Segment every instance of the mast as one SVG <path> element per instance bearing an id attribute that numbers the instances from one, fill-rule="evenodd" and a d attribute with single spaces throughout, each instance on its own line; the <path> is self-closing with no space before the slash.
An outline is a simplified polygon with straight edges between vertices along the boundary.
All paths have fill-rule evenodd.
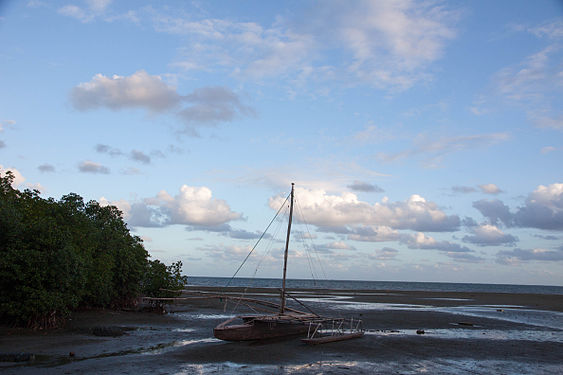
<path id="1" fill-rule="evenodd" d="M 290 200 L 290 208 L 288 226 L 286 239 L 284 257 L 283 278 L 282 282 L 281 303 L 280 314 L 284 314 L 285 308 L 286 278 L 288 251 L 290 236 L 292 220 L 293 211 L 294 195 L 294 183 L 292 183 L 291 191 L 290 195 L 291 199 Z"/>

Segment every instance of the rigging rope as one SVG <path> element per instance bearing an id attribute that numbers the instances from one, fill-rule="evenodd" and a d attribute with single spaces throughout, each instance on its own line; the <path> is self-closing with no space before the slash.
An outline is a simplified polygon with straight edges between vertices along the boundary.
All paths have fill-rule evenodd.
<path id="1" fill-rule="evenodd" d="M 253 247 L 247 255 L 241 264 L 230 279 L 225 287 L 225 288 L 229 286 L 232 281 L 241 269 L 252 253 L 253 253 L 257 246 L 263 238 L 266 233 L 281 211 L 283 207 L 284 207 L 290 196 L 289 194 L 276 213 L 274 217 L 270 222 Z"/>

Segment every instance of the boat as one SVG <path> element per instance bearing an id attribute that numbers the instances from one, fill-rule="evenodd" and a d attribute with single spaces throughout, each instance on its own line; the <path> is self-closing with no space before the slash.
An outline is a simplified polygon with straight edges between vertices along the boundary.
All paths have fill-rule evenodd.
<path id="1" fill-rule="evenodd" d="M 258 315 L 246 315 L 236 316 L 221 323 L 215 327 L 213 333 L 216 338 L 227 341 L 252 341 L 279 338 L 307 334 L 307 339 L 313 341 L 307 343 L 319 343 L 343 340 L 363 336 L 363 330 L 355 332 L 345 333 L 346 336 L 339 334 L 338 329 L 329 341 L 326 334 L 320 336 L 322 329 L 328 322 L 341 321 L 341 319 L 324 318 L 311 311 L 307 312 L 287 307 L 286 302 L 287 296 L 296 299 L 286 292 L 286 279 L 288 252 L 293 214 L 294 196 L 294 183 L 291 184 L 288 227 L 285 244 L 282 285 L 279 305 L 268 301 L 253 301 L 269 307 L 280 308 L 277 313 Z"/>

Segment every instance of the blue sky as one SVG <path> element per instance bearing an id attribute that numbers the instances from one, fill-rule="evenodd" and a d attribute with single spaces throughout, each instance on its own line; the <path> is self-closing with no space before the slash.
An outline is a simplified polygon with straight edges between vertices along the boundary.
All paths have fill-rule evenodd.
<path id="1" fill-rule="evenodd" d="M 295 182 L 298 210 L 290 256 L 289 277 L 306 278 L 504 283 L 563 285 L 563 4 L 559 1 L 397 1 L 175 2 L 95 0 L 83 1 L 1 1 L 0 7 L 0 169 L 15 172 L 17 188 L 38 188 L 44 196 L 58 198 L 70 191 L 120 208 L 133 233 L 141 237 L 152 256 L 170 262 L 182 259 L 187 275 L 232 276 Z M 267 237 L 241 275 L 279 278 L 283 230 L 283 222 L 274 223 L 278 236 Z"/>

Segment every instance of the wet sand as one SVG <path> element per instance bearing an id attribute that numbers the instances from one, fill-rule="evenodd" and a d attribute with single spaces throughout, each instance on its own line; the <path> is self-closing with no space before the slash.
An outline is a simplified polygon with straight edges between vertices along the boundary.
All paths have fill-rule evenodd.
<path id="1" fill-rule="evenodd" d="M 167 307 L 170 312 L 164 315 L 142 312 L 89 311 L 76 313 L 64 329 L 45 332 L 0 327 L 0 353 L 28 352 L 35 355 L 35 360 L 20 362 L 0 362 L 0 372 L 8 374 L 101 374 L 182 374 L 245 373 L 314 374 L 387 373 L 410 374 L 422 373 L 457 374 L 505 373 L 556 374 L 563 373 L 563 295 L 390 291 L 359 291 L 297 290 L 292 293 L 321 315 L 362 319 L 367 333 L 363 338 L 317 346 L 302 345 L 299 337 L 269 342 L 231 343 L 215 340 L 212 335 L 213 327 L 234 314 L 249 312 L 241 305 L 233 312 L 234 304 L 212 299 L 191 299 Z M 275 298 L 276 291 L 269 289 L 252 289 L 245 292 L 248 297 Z M 212 293 L 218 289 L 197 287 L 197 290 Z M 417 334 L 415 330 L 424 330 L 424 335 Z M 237 292 L 238 288 L 230 288 L 228 292 Z"/>

